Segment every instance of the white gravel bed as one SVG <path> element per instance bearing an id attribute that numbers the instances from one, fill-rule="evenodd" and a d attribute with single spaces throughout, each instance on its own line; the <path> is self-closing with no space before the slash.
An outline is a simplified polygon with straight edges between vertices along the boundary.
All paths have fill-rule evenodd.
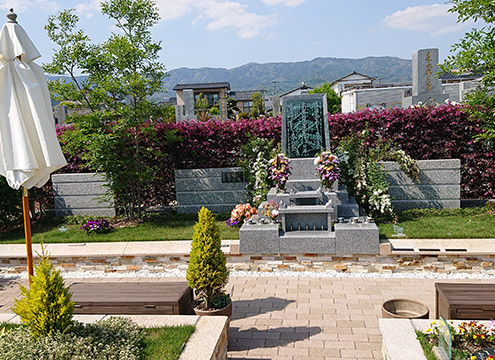
<path id="1" fill-rule="evenodd" d="M 291 277 L 296 278 L 300 277 L 309 278 L 357 278 L 388 279 L 396 278 L 401 279 L 405 278 L 418 279 L 495 279 L 495 275 L 479 273 L 466 273 L 460 272 L 445 274 L 446 273 L 423 272 L 407 272 L 384 274 L 386 273 L 345 273 L 332 271 L 322 272 L 288 271 L 275 270 L 271 272 L 249 271 L 230 271 L 230 277 Z M 164 278 L 171 277 L 186 278 L 186 271 L 180 270 L 165 270 L 162 272 L 151 272 L 142 270 L 133 272 L 115 272 L 107 273 L 94 271 L 74 272 L 61 272 L 63 277 L 69 279 L 111 278 Z M 23 272 L 19 274 L 0 274 L 0 279 L 27 279 L 27 272 Z"/>

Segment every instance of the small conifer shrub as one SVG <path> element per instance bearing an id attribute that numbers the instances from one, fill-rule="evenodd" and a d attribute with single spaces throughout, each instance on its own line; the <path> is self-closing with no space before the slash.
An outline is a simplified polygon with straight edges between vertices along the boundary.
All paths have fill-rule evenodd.
<path id="1" fill-rule="evenodd" d="M 226 265 L 226 258 L 221 249 L 221 243 L 219 229 L 214 220 L 212 213 L 207 208 L 202 207 L 198 214 L 198 221 L 194 227 L 194 231 L 187 274 L 188 285 L 195 290 L 196 300 L 200 300 L 203 305 L 203 310 L 216 308 L 212 303 L 212 299 L 219 297 L 228 297 L 223 290 L 228 280 L 229 272 Z"/>
<path id="2" fill-rule="evenodd" d="M 31 333 L 35 338 L 44 337 L 55 332 L 64 332 L 72 323 L 72 317 L 74 308 L 74 304 L 71 299 L 71 294 L 65 284 L 59 271 L 54 271 L 53 266 L 42 245 L 41 259 L 35 267 L 35 273 L 31 279 L 29 290 L 21 285 L 20 288 L 23 298 L 19 299 L 15 299 L 15 305 L 12 309 L 15 314 L 19 315 L 23 324 L 27 325 Z"/>

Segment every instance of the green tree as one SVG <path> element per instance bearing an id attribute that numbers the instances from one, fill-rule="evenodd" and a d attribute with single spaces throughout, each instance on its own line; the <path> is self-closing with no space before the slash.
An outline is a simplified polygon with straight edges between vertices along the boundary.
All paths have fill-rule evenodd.
<path id="1" fill-rule="evenodd" d="M 264 100 L 262 94 L 258 92 L 256 92 L 251 95 L 252 106 L 249 115 L 252 118 L 257 118 L 265 113 L 264 102 Z"/>
<path id="2" fill-rule="evenodd" d="M 226 258 L 221 248 L 221 243 L 219 229 L 215 222 L 213 215 L 207 208 L 202 207 L 198 214 L 198 222 L 195 224 L 191 247 L 190 257 L 186 276 L 190 287 L 195 289 L 197 298 L 203 297 L 207 305 L 208 310 L 212 308 L 211 300 L 216 296 L 220 295 L 228 280 L 229 272 L 226 265 Z"/>
<path id="3" fill-rule="evenodd" d="M 37 338 L 46 336 L 56 331 L 64 332 L 71 324 L 74 307 L 68 287 L 65 286 L 63 279 L 59 271 L 54 271 L 53 266 L 46 253 L 43 246 L 40 262 L 35 267 L 35 273 L 31 280 L 30 289 L 20 286 L 21 293 L 23 297 L 20 299 L 15 299 L 15 305 L 12 309 L 15 314 L 19 315 L 23 324 L 27 325 L 30 330 L 32 335 Z"/>
<path id="4" fill-rule="evenodd" d="M 236 118 L 235 114 L 241 110 L 237 107 L 237 102 L 236 100 L 231 98 L 227 98 L 226 103 L 227 101 L 227 110 L 228 116 L 231 120 L 235 120 Z"/>
<path id="5" fill-rule="evenodd" d="M 199 120 L 202 121 L 207 121 L 208 119 L 208 109 L 209 107 L 207 97 L 201 93 L 199 93 L 197 98 L 195 102 L 195 110 Z"/>
<path id="6" fill-rule="evenodd" d="M 209 110 L 209 114 L 213 116 L 217 116 L 220 115 L 220 111 L 218 107 L 216 106 L 212 106 Z"/>
<path id="7" fill-rule="evenodd" d="M 485 133 L 478 137 L 479 139 L 486 140 L 488 144 L 494 144 L 495 140 L 495 101 L 493 92 L 491 88 L 495 85 L 495 3 L 491 0 L 451 0 L 448 2 L 454 6 L 448 11 L 457 13 L 458 17 L 458 22 L 465 22 L 470 20 L 479 21 L 485 24 L 479 29 L 474 28 L 469 31 L 460 42 L 453 45 L 451 51 L 452 55 L 447 58 L 442 66 L 442 70 L 449 71 L 456 69 L 463 71 L 469 71 L 476 75 L 482 76 L 482 86 L 474 93 L 469 94 L 465 100 L 472 105 L 483 105 L 488 110 L 480 112 L 475 110 L 472 116 L 482 116 L 485 120 Z"/>
<path id="8" fill-rule="evenodd" d="M 327 109 L 329 114 L 339 113 L 341 110 L 341 97 L 337 95 L 337 93 L 331 88 L 331 84 L 330 83 L 326 83 L 316 88 L 309 92 L 309 93 L 313 94 L 318 93 L 326 93 L 327 95 Z"/>
<path id="9" fill-rule="evenodd" d="M 68 74 L 74 80 L 69 84 L 56 83 L 51 85 L 51 89 L 55 96 L 82 102 L 95 113 L 78 117 L 75 122 L 75 132 L 66 132 L 70 150 L 76 155 L 82 149 L 76 145 L 82 145 L 88 149 L 82 156 L 96 172 L 105 172 L 110 181 L 109 191 L 118 196 L 127 216 L 135 217 L 137 208 L 137 217 L 141 217 L 142 194 L 153 178 L 155 169 L 142 166 L 148 156 L 162 156 L 159 152 L 154 154 L 150 153 L 149 139 L 142 133 L 151 127 L 142 125 L 161 114 L 161 109 L 152 99 L 152 95 L 163 90 L 164 65 L 158 62 L 158 54 L 161 49 L 160 42 L 153 42 L 150 29 L 159 21 L 158 9 L 153 1 L 145 0 L 110 0 L 101 2 L 101 12 L 114 21 L 117 32 L 111 34 L 108 40 L 96 45 L 91 45 L 87 36 L 77 28 L 78 17 L 70 10 L 65 10 L 50 18 L 46 28 L 49 36 L 58 46 L 51 63 L 44 65 L 45 71 L 52 74 Z M 86 76 L 82 82 L 74 74 L 79 72 Z M 152 136 L 151 132 L 145 135 Z"/>

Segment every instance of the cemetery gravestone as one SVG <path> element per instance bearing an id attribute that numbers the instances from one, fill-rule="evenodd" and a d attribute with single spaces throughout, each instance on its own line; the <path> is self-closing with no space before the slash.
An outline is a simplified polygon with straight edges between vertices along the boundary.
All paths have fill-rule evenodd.
<path id="1" fill-rule="evenodd" d="M 276 96 L 274 96 L 272 102 L 273 112 L 273 117 L 280 116 L 280 97 Z"/>
<path id="2" fill-rule="evenodd" d="M 227 102 L 226 99 L 220 99 L 219 102 L 220 120 L 227 120 L 228 116 Z"/>
<path id="3" fill-rule="evenodd" d="M 290 158 L 314 158 L 317 154 L 323 150 L 329 150 L 330 143 L 329 138 L 328 118 L 327 107 L 326 94 L 313 94 L 309 95 L 289 96 L 283 99 L 282 106 L 282 151 L 287 154 Z"/>
<path id="4" fill-rule="evenodd" d="M 175 108 L 175 112 L 176 122 L 181 122 L 183 120 L 184 114 L 184 106 L 182 105 L 176 105 Z"/>
<path id="5" fill-rule="evenodd" d="M 197 118 L 195 114 L 195 102 L 194 93 L 192 89 L 185 89 L 184 91 L 183 89 L 184 111 L 185 109 L 184 119 L 190 120 L 192 119 L 196 120 Z"/>
<path id="6" fill-rule="evenodd" d="M 433 48 L 431 49 L 420 49 L 412 56 L 412 96 L 404 97 L 402 101 L 402 107 L 408 107 L 420 103 L 432 105 L 436 105 L 443 104 L 447 97 L 447 95 L 443 93 L 441 81 L 437 74 L 440 70 L 438 65 L 439 59 L 439 53 L 438 49 Z"/>
<path id="7" fill-rule="evenodd" d="M 58 104 L 60 105 L 57 106 L 57 124 L 61 125 L 66 123 L 68 111 L 67 110 L 67 106 Z"/>

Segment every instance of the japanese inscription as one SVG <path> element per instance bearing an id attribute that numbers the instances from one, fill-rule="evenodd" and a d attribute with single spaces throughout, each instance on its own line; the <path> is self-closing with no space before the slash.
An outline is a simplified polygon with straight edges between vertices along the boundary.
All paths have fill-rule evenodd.
<path id="1" fill-rule="evenodd" d="M 431 55 L 430 51 L 427 51 L 425 60 L 426 60 L 425 68 L 426 82 L 426 89 L 427 91 L 431 91 L 432 89 L 432 78 L 431 80 L 433 66 L 432 61 Z"/>
<path id="2" fill-rule="evenodd" d="M 313 95 L 290 96 L 284 99 L 283 106 L 283 149 L 290 158 L 304 158 L 313 157 L 321 151 L 329 148 L 329 143 L 328 124 L 326 106 L 326 94 L 311 94 Z"/>

